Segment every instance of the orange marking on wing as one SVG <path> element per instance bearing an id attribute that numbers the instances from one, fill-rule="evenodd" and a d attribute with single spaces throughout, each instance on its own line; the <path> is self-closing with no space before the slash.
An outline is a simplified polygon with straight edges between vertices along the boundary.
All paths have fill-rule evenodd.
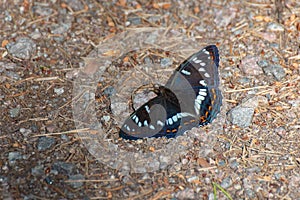
<path id="1" fill-rule="evenodd" d="M 165 131 L 168 133 L 172 132 L 168 129 Z"/>
<path id="2" fill-rule="evenodd" d="M 205 122 L 206 120 L 207 119 L 203 116 L 201 116 L 200 119 L 201 122 Z"/>
<path id="3" fill-rule="evenodd" d="M 205 113 L 206 119 L 208 116 L 209 112 L 207 110 Z"/>
<path id="4" fill-rule="evenodd" d="M 173 133 L 178 131 L 176 130 L 178 129 L 173 129 L 172 131 Z"/>

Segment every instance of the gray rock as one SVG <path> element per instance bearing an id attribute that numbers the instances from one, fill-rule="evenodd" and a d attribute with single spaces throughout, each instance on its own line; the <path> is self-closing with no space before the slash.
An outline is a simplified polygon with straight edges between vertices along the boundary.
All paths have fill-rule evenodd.
<path id="1" fill-rule="evenodd" d="M 76 168 L 74 164 L 70 163 L 62 162 L 57 162 L 52 165 L 52 169 L 58 171 L 58 173 L 65 174 L 70 176 L 70 175 L 74 174 Z"/>
<path id="2" fill-rule="evenodd" d="M 5 74 L 9 77 L 15 80 L 20 80 L 20 75 L 18 73 L 11 71 L 6 71 Z"/>
<path id="3" fill-rule="evenodd" d="M 8 11 L 6 9 L 5 12 L 5 16 L 4 20 L 8 22 L 11 22 L 13 18 L 12 17 Z"/>
<path id="4" fill-rule="evenodd" d="M 173 64 L 173 60 L 169 58 L 162 58 L 160 62 L 161 67 L 165 68 L 166 67 L 171 66 Z"/>
<path id="5" fill-rule="evenodd" d="M 261 67 L 256 63 L 258 63 L 258 59 L 260 59 L 256 56 L 249 56 L 251 55 L 244 57 L 240 66 L 240 67 L 243 72 L 248 75 L 259 75 L 263 73 L 263 71 Z"/>
<path id="6" fill-rule="evenodd" d="M 55 143 L 55 139 L 51 137 L 40 137 L 38 141 L 37 147 L 39 151 L 43 151 L 48 149 Z"/>
<path id="7" fill-rule="evenodd" d="M 2 72 L 6 69 L 16 69 L 17 67 L 18 66 L 14 63 L 10 62 L 0 62 L 0 72 Z"/>
<path id="8" fill-rule="evenodd" d="M 158 35 L 157 33 L 153 33 L 151 34 L 145 39 L 145 43 L 148 44 L 153 44 L 157 41 Z"/>
<path id="9" fill-rule="evenodd" d="M 15 118 L 19 115 L 20 109 L 20 107 L 15 107 L 17 108 L 13 108 L 9 110 L 10 116 L 11 118 Z"/>
<path id="10" fill-rule="evenodd" d="M 68 183 L 69 185 L 75 189 L 78 188 L 82 187 L 84 182 L 79 180 L 85 180 L 85 177 L 81 174 L 76 174 L 74 175 L 70 175 L 69 178 L 70 183 L 69 181 Z"/>
<path id="11" fill-rule="evenodd" d="M 101 120 L 105 121 L 107 123 L 109 120 L 110 122 L 110 116 L 108 115 L 106 115 L 102 117 Z"/>
<path id="12" fill-rule="evenodd" d="M 22 37 L 20 38 L 19 38 L 14 42 L 7 44 L 6 47 L 8 51 L 12 56 L 22 59 L 29 59 L 32 57 L 36 50 L 36 45 L 32 39 L 26 37 Z"/>
<path id="13" fill-rule="evenodd" d="M 60 95 L 64 93 L 64 88 L 62 87 L 60 88 L 54 88 L 54 92 L 58 95 Z"/>
<path id="14" fill-rule="evenodd" d="M 195 199 L 195 194 L 194 190 L 190 188 L 187 188 L 183 190 L 176 193 L 175 195 L 177 199 Z"/>
<path id="15" fill-rule="evenodd" d="M 268 66 L 269 64 L 267 60 L 261 60 L 257 62 L 258 65 L 263 68 Z"/>
<path id="16" fill-rule="evenodd" d="M 229 177 L 227 177 L 224 179 L 223 180 L 220 185 L 221 185 L 221 187 L 225 189 L 228 188 L 232 185 L 232 179 Z"/>
<path id="17" fill-rule="evenodd" d="M 130 17 L 129 19 L 128 17 L 128 22 L 129 20 L 130 24 L 134 25 L 138 25 L 142 23 L 142 21 L 140 17 Z"/>
<path id="18" fill-rule="evenodd" d="M 21 153 L 19 152 L 9 152 L 8 157 L 9 164 L 12 165 L 18 160 L 19 160 L 23 158 Z"/>
<path id="19" fill-rule="evenodd" d="M 53 13 L 53 9 L 49 8 L 51 7 L 49 6 L 36 5 L 32 7 L 32 12 L 39 15 L 44 16 L 48 16 L 52 14 Z"/>
<path id="20" fill-rule="evenodd" d="M 270 31 L 284 31 L 284 26 L 278 23 L 272 22 L 267 25 L 267 29 Z"/>
<path id="21" fill-rule="evenodd" d="M 237 125 L 241 127 L 248 127 L 251 123 L 254 112 L 254 108 L 252 108 L 237 106 L 239 107 L 234 108 L 229 112 L 228 117 L 231 123 Z"/>
<path id="22" fill-rule="evenodd" d="M 285 71 L 281 65 L 275 64 L 277 65 L 273 65 L 263 68 L 264 73 L 268 75 L 273 75 L 277 81 L 279 81 L 283 79 L 286 75 Z"/>
<path id="23" fill-rule="evenodd" d="M 238 163 L 236 158 L 230 158 L 229 161 L 229 166 L 233 169 L 237 169 L 239 165 L 239 163 Z"/>
<path id="24" fill-rule="evenodd" d="M 56 34 L 61 35 L 67 32 L 71 27 L 71 23 L 63 23 L 59 24 L 56 24 L 51 27 L 51 32 L 52 34 Z"/>
<path id="25" fill-rule="evenodd" d="M 36 166 L 32 168 L 31 167 L 31 171 L 32 175 L 37 176 L 45 174 L 44 173 L 44 165 L 38 165 Z"/>
<path id="26" fill-rule="evenodd" d="M 193 176 L 189 178 L 186 180 L 190 183 L 195 182 L 193 181 L 198 181 L 199 179 L 199 177 L 197 176 Z"/>
<path id="27" fill-rule="evenodd" d="M 78 0 L 64 0 L 72 9 L 74 11 L 79 11 L 84 9 L 84 5 L 83 5 L 82 1 Z"/>
<path id="28" fill-rule="evenodd" d="M 114 87 L 112 86 L 110 86 L 106 88 L 103 93 L 106 95 L 111 96 L 116 93 L 116 91 Z"/>

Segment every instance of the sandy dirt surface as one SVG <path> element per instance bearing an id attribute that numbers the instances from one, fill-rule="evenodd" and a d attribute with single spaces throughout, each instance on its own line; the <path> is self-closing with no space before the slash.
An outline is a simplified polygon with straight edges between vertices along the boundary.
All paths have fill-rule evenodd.
<path id="1" fill-rule="evenodd" d="M 300 199 L 300 119 L 300 2 L 295 0 L 253 1 L 199 1 L 169 0 L 165 1 L 123 0 L 109 2 L 93 0 L 61 0 L 41 1 L 19 0 L 2 0 L 0 4 L 0 144 L 0 199 L 153 199 L 268 199 Z M 196 49 L 200 49 L 209 44 L 215 44 L 219 47 L 220 59 L 219 71 L 223 93 L 223 105 L 220 116 L 208 126 L 191 129 L 189 136 L 185 135 L 172 140 L 156 139 L 125 141 L 118 138 L 117 130 L 125 119 L 119 112 L 123 107 L 130 107 L 131 96 L 137 92 L 137 87 L 151 83 L 163 83 L 176 67 Z M 93 101 L 94 116 L 100 123 L 100 127 L 74 116 L 74 105 L 89 107 Z M 88 78 L 78 86 L 78 78 L 82 72 L 98 78 L 93 80 L 94 93 L 76 93 L 89 82 Z M 141 32 L 154 29 L 164 29 L 164 34 L 158 35 L 159 41 L 150 34 L 134 39 L 121 35 L 128 31 Z M 135 89 L 128 84 L 122 95 L 114 94 L 122 82 L 134 77 Z M 129 161 L 129 166 L 124 164 L 127 157 L 122 157 L 121 150 L 133 152 L 138 156 Z M 100 139 L 110 141 L 89 149 L 86 142 Z M 144 42 L 156 48 L 135 49 Z M 158 67 L 154 73 L 149 66 L 154 64 Z M 106 135 L 104 139 L 99 136 L 99 129 Z M 177 48 L 177 44 L 185 44 L 184 48 Z M 105 51 L 104 46 L 110 43 L 110 47 Z M 169 33 L 174 36 L 164 38 Z M 134 71 L 134 75 L 127 73 Z"/>

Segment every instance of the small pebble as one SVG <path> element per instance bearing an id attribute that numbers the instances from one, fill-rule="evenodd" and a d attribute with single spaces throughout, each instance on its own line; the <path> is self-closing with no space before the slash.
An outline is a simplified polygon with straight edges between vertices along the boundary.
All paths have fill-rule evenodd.
<path id="1" fill-rule="evenodd" d="M 101 118 L 105 123 L 106 121 L 106 123 L 110 121 L 110 116 L 108 115 L 106 115 Z"/>
<path id="2" fill-rule="evenodd" d="M 86 179 L 85 178 L 82 174 L 76 174 L 74 175 L 70 175 L 69 178 L 70 183 L 69 181 L 68 183 L 69 185 L 75 189 L 78 188 L 82 187 L 84 182 L 82 182 Z M 81 180 L 83 181 L 80 181 Z M 72 182 L 73 181 L 75 182 Z"/>
<path id="3" fill-rule="evenodd" d="M 59 172 L 57 173 L 68 175 L 72 175 L 75 171 L 76 167 L 75 165 L 71 163 L 61 162 L 60 161 L 55 163 L 52 166 L 51 172 L 52 170 L 56 170 Z"/>
<path id="4" fill-rule="evenodd" d="M 15 107 L 17 108 L 13 108 L 9 110 L 10 116 L 11 118 L 15 118 L 19 116 L 20 111 L 20 107 Z"/>
<path id="5" fill-rule="evenodd" d="M 133 25 L 137 25 L 141 24 L 142 21 L 140 17 L 130 17 L 129 19 L 128 17 L 128 22 Z"/>
<path id="6" fill-rule="evenodd" d="M 186 180 L 190 183 L 194 182 L 195 181 L 199 180 L 199 177 L 197 176 L 193 176 L 189 178 Z"/>
<path id="7" fill-rule="evenodd" d="M 232 179 L 229 177 L 227 177 L 224 179 L 223 180 L 220 185 L 221 185 L 221 187 L 225 189 L 228 188 L 232 185 Z"/>
<path id="8" fill-rule="evenodd" d="M 111 96 L 116 93 L 116 91 L 114 87 L 112 86 L 110 86 L 106 88 L 103 93 L 106 95 Z"/>
<path id="9" fill-rule="evenodd" d="M 286 75 L 284 68 L 280 65 L 276 64 L 277 65 L 272 65 L 268 67 L 263 68 L 264 73 L 268 75 L 273 75 L 277 81 L 281 81 Z"/>
<path id="10" fill-rule="evenodd" d="M 171 66 L 173 64 L 173 60 L 169 58 L 162 58 L 160 62 L 161 67 L 165 68 L 166 67 Z"/>
<path id="11" fill-rule="evenodd" d="M 254 108 L 241 107 L 239 106 L 235 108 L 234 108 L 230 111 L 229 112 L 228 117 L 232 124 L 238 125 L 238 126 L 242 127 L 246 127 L 250 126 L 254 112 Z"/>
<path id="12" fill-rule="evenodd" d="M 246 74 L 251 75 L 259 75 L 263 73 L 262 69 L 257 63 L 259 58 L 255 56 L 246 56 L 245 59 L 244 57 L 240 66 L 241 70 Z"/>
<path id="13" fill-rule="evenodd" d="M 31 174 L 35 176 L 43 175 L 44 173 L 44 165 L 38 165 L 32 168 L 31 169 Z"/>
<path id="14" fill-rule="evenodd" d="M 18 160 L 22 159 L 23 158 L 20 152 L 9 152 L 8 157 L 9 164 L 12 165 Z"/>
<path id="15" fill-rule="evenodd" d="M 268 66 L 269 64 L 267 60 L 261 60 L 257 62 L 258 65 L 263 68 Z"/>
<path id="16" fill-rule="evenodd" d="M 188 188 L 187 186 L 187 188 L 181 191 L 179 190 L 175 195 L 177 199 L 195 199 L 195 193 L 193 189 L 192 188 Z"/>
<path id="17" fill-rule="evenodd" d="M 60 88 L 54 88 L 54 92 L 58 95 L 60 95 L 64 93 L 64 88 L 62 87 Z"/>
<path id="18" fill-rule="evenodd" d="M 40 137 L 38 141 L 37 147 L 39 151 L 44 151 L 48 149 L 55 143 L 55 139 L 51 137 Z"/>
<path id="19" fill-rule="evenodd" d="M 29 38 L 25 37 L 21 37 L 17 39 L 16 42 L 12 42 L 6 45 L 6 47 L 9 53 L 13 56 L 21 59 L 25 59 L 27 60 L 31 58 L 35 52 L 36 50 L 36 45 L 34 41 Z"/>
<path id="20" fill-rule="evenodd" d="M 283 25 L 282 25 L 278 23 L 272 22 L 267 25 L 267 29 L 270 31 L 284 31 L 284 29 Z"/>
<path id="21" fill-rule="evenodd" d="M 154 44 L 158 38 L 158 35 L 154 33 L 152 33 L 152 34 L 148 36 L 145 40 L 145 43 L 148 44 Z"/>

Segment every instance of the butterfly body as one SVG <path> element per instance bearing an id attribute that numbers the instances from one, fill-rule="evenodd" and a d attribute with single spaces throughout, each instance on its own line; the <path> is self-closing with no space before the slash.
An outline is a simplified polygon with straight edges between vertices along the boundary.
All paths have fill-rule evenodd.
<path id="1" fill-rule="evenodd" d="M 219 83 L 218 69 L 219 63 L 219 56 L 217 47 L 214 45 L 210 45 L 189 57 L 176 69 L 167 82 L 165 86 L 160 86 L 154 91 L 158 96 L 150 100 L 139 108 L 126 119 L 119 133 L 120 137 L 127 139 L 137 139 L 147 137 L 166 137 L 168 138 L 175 137 L 196 126 L 202 126 L 211 122 L 219 112 L 222 101 L 222 97 L 221 92 L 218 87 Z"/>

